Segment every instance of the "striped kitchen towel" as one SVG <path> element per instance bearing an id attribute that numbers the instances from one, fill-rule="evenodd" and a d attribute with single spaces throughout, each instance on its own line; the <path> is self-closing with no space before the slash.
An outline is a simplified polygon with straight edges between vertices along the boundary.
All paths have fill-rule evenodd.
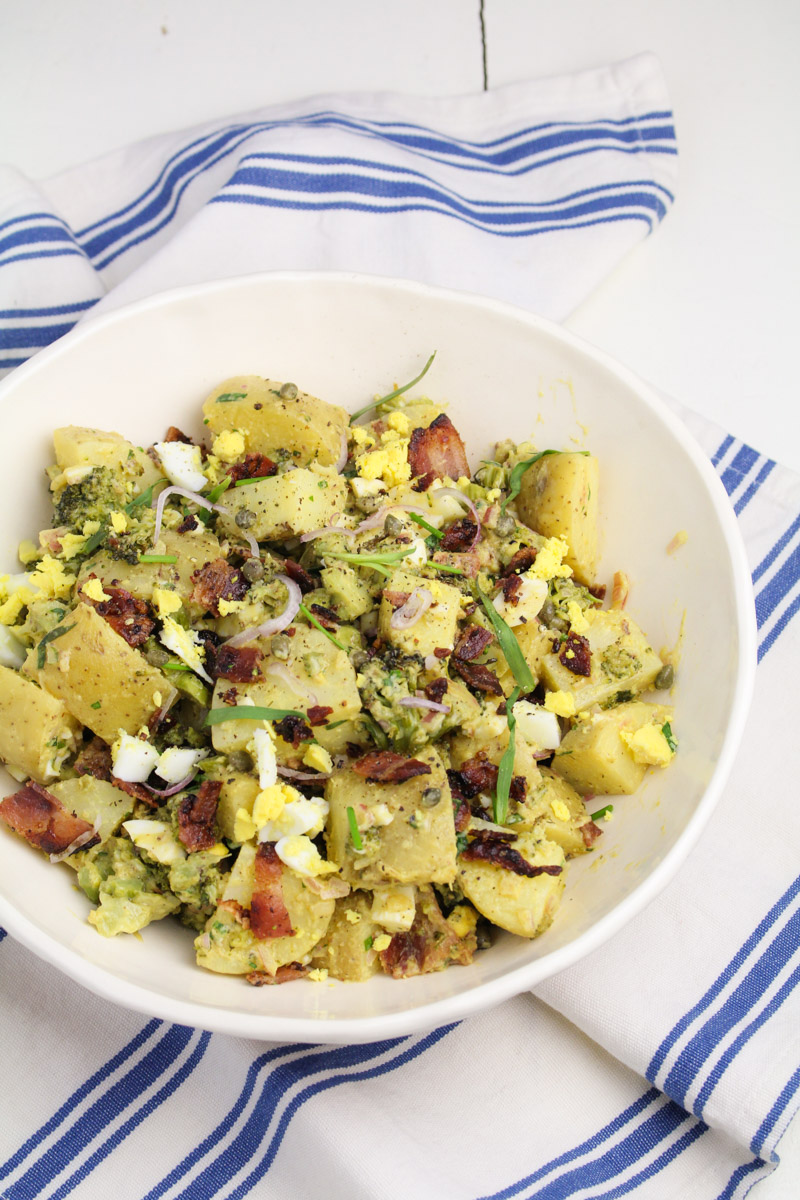
<path id="1" fill-rule="evenodd" d="M 0 933 L 0 1027 L 3 1049 L 0 1196 L 15 1200 L 114 1195 L 117 1200 L 329 1196 L 334 1200 L 620 1197 L 695 1200 L 741 1196 L 776 1164 L 776 1145 L 796 1107 L 800 1077 L 800 886 L 796 856 L 800 825 L 780 747 L 797 744 L 789 687 L 800 671 L 800 480 L 690 413 L 680 412 L 720 472 L 739 518 L 752 569 L 761 639 L 755 704 L 730 784 L 698 847 L 667 890 L 602 950 L 536 990 L 468 1020 L 424 1034 L 349 1047 L 261 1044 L 146 1019 L 93 997 Z M 365 96 L 322 97 L 144 144 L 36 187 L 9 169 L 0 178 L 0 360 L 7 370 L 65 331 L 107 294 L 104 307 L 193 280 L 268 268 L 333 268 L 412 277 L 482 292 L 563 317 L 666 212 L 672 200 L 676 151 L 671 117 L 656 62 L 647 55 L 609 69 L 458 100 Z"/>

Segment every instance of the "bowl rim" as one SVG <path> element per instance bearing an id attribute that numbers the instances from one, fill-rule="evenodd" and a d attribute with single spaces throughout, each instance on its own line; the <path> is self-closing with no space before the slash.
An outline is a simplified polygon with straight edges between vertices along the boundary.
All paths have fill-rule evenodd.
<path id="1" fill-rule="evenodd" d="M 11 935 L 38 956 L 103 999 L 149 1016 L 220 1033 L 266 1041 L 345 1044 L 368 1042 L 428 1031 L 497 1005 L 572 966 L 605 943 L 664 890 L 696 844 L 720 798 L 744 730 L 755 683 L 757 630 L 750 572 L 739 526 L 720 478 L 686 425 L 674 414 L 650 385 L 612 356 L 557 323 L 511 303 L 474 293 L 385 276 L 339 271 L 264 271 L 164 290 L 82 320 L 80 324 L 12 372 L 0 385 L 0 405 L 15 388 L 95 333 L 141 314 L 200 296 L 209 296 L 248 287 L 329 284 L 365 289 L 374 288 L 487 311 L 521 322 L 589 358 L 636 392 L 639 399 L 671 430 L 704 482 L 720 524 L 735 583 L 734 607 L 739 649 L 730 717 L 716 765 L 694 813 L 672 848 L 642 882 L 598 922 L 567 945 L 471 989 L 400 1012 L 348 1018 L 288 1017 L 272 1014 L 250 1014 L 172 997 L 120 978 L 104 966 L 83 959 L 69 947 L 35 925 L 0 894 L 0 921 Z"/>

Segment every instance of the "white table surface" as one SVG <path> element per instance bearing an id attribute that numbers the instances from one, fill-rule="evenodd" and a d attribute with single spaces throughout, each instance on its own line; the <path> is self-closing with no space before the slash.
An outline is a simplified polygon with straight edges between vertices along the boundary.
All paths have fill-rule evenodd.
<path id="1" fill-rule="evenodd" d="M 796 381 L 800 272 L 798 115 L 800 111 L 800 7 L 795 0 L 569 0 L 411 0 L 391 5 L 374 0 L 225 0 L 24 0 L 0 0 L 0 158 L 38 179 L 140 138 L 277 101 L 328 90 L 391 90 L 435 95 L 478 91 L 488 87 L 595 66 L 651 49 L 662 61 L 674 109 L 679 146 L 680 178 L 676 205 L 666 220 L 568 320 L 569 327 L 625 362 L 643 377 L 776 459 L 800 471 L 800 420 Z M 795 1200 L 800 1192 L 800 1122 L 796 1122 L 781 1144 L 782 1166 L 756 1193 L 761 1200 Z"/>

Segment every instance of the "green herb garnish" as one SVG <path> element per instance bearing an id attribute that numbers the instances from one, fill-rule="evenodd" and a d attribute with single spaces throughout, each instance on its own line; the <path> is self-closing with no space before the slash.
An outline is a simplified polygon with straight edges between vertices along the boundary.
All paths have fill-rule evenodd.
<path id="1" fill-rule="evenodd" d="M 375 720 L 370 713 L 362 711 L 359 715 L 359 719 L 363 721 L 371 737 L 379 749 L 384 750 L 389 748 L 389 739 L 386 733 Z"/>
<path id="2" fill-rule="evenodd" d="M 232 720 L 257 720 L 274 721 L 281 720 L 288 716 L 295 716 L 305 720 L 305 715 L 297 710 L 277 709 L 265 707 L 245 705 L 234 705 L 209 710 L 204 725 L 209 726 Z"/>
<path id="3" fill-rule="evenodd" d="M 101 708 L 101 702 L 102 701 L 98 700 L 93 703 L 89 706 L 93 709 L 98 710 Z"/>
<path id="4" fill-rule="evenodd" d="M 437 562 L 429 562 L 424 565 L 433 570 L 449 574 L 460 576 L 464 576 L 465 572 L 461 569 L 450 565 Z"/>
<path id="5" fill-rule="evenodd" d="M 467 832 L 463 831 L 456 834 L 456 843 L 457 855 L 459 855 L 466 849 L 468 842 Z"/>
<path id="6" fill-rule="evenodd" d="M 238 400 L 247 398 L 247 393 L 238 393 L 229 392 L 220 395 L 216 399 L 216 403 L 227 403 Z"/>
<path id="7" fill-rule="evenodd" d="M 480 601 L 488 617 L 509 667 L 523 694 L 534 690 L 536 683 L 514 633 L 497 611 L 493 603 L 481 590 L 476 582 L 473 586 L 474 594 Z"/>
<path id="8" fill-rule="evenodd" d="M 409 513 L 408 515 L 411 521 L 425 529 L 437 540 L 441 540 L 444 536 L 442 532 L 437 529 L 418 514 L 414 513 Z"/>
<path id="9" fill-rule="evenodd" d="M 374 939 L 372 935 L 369 935 L 364 941 L 364 946 L 365 952 L 368 952 L 372 947 Z"/>
<path id="10" fill-rule="evenodd" d="M 420 373 L 408 383 L 384 396 L 377 399 L 351 415 L 349 424 L 351 424 L 360 417 L 371 410 L 382 404 L 390 402 L 406 392 L 423 378 L 429 369 L 436 355 L 436 350 L 431 355 Z"/>
<path id="11" fill-rule="evenodd" d="M 352 844 L 356 850 L 363 851 L 363 845 L 353 806 L 348 806 L 346 811 Z"/>
<path id="12" fill-rule="evenodd" d="M 140 495 L 128 503 L 124 508 L 124 512 L 128 515 L 133 515 L 136 509 L 140 507 L 151 505 L 155 487 L 169 482 L 166 478 L 162 480 L 157 480 L 146 488 Z"/>
<path id="13" fill-rule="evenodd" d="M 674 739 L 672 732 L 670 723 L 666 722 L 661 728 L 663 734 L 671 751 L 674 753 L 677 751 L 678 747 L 677 743 Z"/>
<path id="14" fill-rule="evenodd" d="M 595 821 L 614 811 L 614 804 L 608 804 L 590 815 L 591 821 Z"/>
<path id="15" fill-rule="evenodd" d="M 307 621 L 321 632 L 340 650 L 347 653 L 346 647 L 326 629 L 316 617 L 302 604 L 299 605 L 299 611 Z"/>
<path id="16" fill-rule="evenodd" d="M 495 797 L 493 803 L 493 811 L 494 819 L 497 824 L 503 824 L 507 821 L 510 789 L 513 773 L 515 758 L 515 734 L 516 720 L 513 713 L 513 707 L 520 695 L 520 687 L 515 687 L 506 703 L 506 711 L 509 734 L 509 742 L 499 764 Z"/>
<path id="17" fill-rule="evenodd" d="M 100 528 L 88 538 L 81 550 L 81 554 L 86 555 L 90 554 L 100 546 L 105 539 L 109 531 L 109 527 L 107 523 L 103 523 Z"/>
<path id="18" fill-rule="evenodd" d="M 234 486 L 236 487 L 240 487 L 262 481 L 273 476 L 266 476 L 251 477 L 235 481 Z"/>
<path id="19" fill-rule="evenodd" d="M 221 496 L 231 485 L 232 479 L 230 475 L 226 475 L 210 490 L 205 498 L 211 503 L 215 503 Z"/>
<path id="20" fill-rule="evenodd" d="M 323 557 L 341 560 L 359 566 L 365 566 L 377 571 L 387 577 L 391 577 L 391 571 L 387 570 L 384 564 L 397 562 L 415 552 L 415 547 L 410 547 L 397 551 L 374 554 L 362 554 L 343 552 L 324 552 Z"/>
<path id="21" fill-rule="evenodd" d="M 138 559 L 139 563 L 146 564 L 173 564 L 177 562 L 177 555 L 140 554 Z"/>
<path id="22" fill-rule="evenodd" d="M 516 464 L 510 472 L 508 482 L 508 494 L 501 504 L 501 512 L 505 513 L 507 505 L 516 498 L 520 491 L 523 476 L 528 469 L 544 457 L 562 453 L 562 451 L 548 449 L 537 453 L 531 457 Z M 589 451 L 577 451 L 577 452 L 588 456 Z"/>
<path id="23" fill-rule="evenodd" d="M 45 665 L 46 659 L 47 645 L 56 639 L 64 635 L 75 627 L 75 623 L 61 627 L 57 627 L 45 634 L 38 643 L 37 652 L 37 665 L 38 669 L 43 669 Z"/>
<path id="24" fill-rule="evenodd" d="M 192 669 L 186 664 L 179 662 L 168 662 L 163 664 L 163 670 L 169 670 L 185 672 L 191 672 Z"/>

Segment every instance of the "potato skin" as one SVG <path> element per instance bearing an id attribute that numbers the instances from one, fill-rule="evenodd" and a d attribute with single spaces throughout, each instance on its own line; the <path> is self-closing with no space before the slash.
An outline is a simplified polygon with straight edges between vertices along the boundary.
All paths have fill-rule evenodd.
<path id="1" fill-rule="evenodd" d="M 74 747 L 80 727 L 63 702 L 13 670 L 0 665 L 0 759 L 23 771 L 37 782 L 44 784 L 56 776 L 58 772 L 48 769 L 56 753 L 51 743 L 61 739 Z"/>
<path id="2" fill-rule="evenodd" d="M 226 380 L 213 390 L 204 403 L 203 414 L 209 429 L 215 434 L 234 428 L 244 435 L 247 452 L 261 453 L 274 458 L 279 451 L 289 451 L 298 465 L 304 466 L 314 461 L 324 466 L 333 466 L 338 462 L 349 421 L 349 415 L 344 409 L 334 406 L 298 389 L 294 398 L 281 395 L 283 383 L 255 376 L 236 376 Z"/>
<path id="3" fill-rule="evenodd" d="M 551 924 L 565 886 L 564 871 L 557 875 L 544 874 L 530 878 L 484 861 L 466 861 L 459 859 L 457 884 L 477 910 L 494 924 L 522 937 L 531 938 L 538 936 Z M 555 842 L 542 839 L 529 832 L 519 836 L 512 846 L 532 865 L 551 865 L 565 867 L 564 851 Z"/>
<path id="4" fill-rule="evenodd" d="M 594 581 L 597 562 L 597 537 L 599 466 L 596 457 L 575 452 L 563 452 L 545 456 L 525 471 L 516 503 L 518 513 L 525 524 L 546 537 L 558 536 L 566 540 L 571 549 L 565 560 L 572 567 L 577 581 L 588 585 Z"/>

